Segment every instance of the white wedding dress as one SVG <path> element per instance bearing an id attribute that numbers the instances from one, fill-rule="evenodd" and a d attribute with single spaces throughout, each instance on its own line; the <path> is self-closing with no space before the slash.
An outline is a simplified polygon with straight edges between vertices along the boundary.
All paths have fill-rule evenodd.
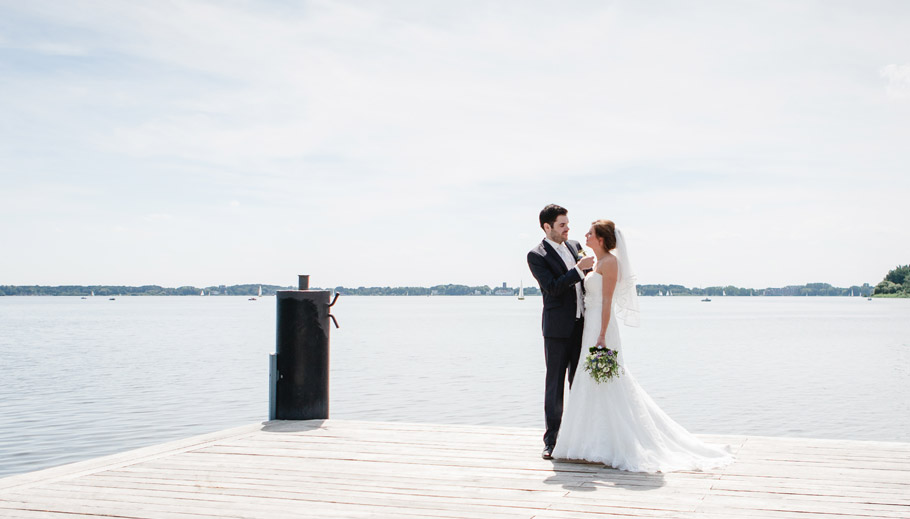
<path id="1" fill-rule="evenodd" d="M 621 470 L 652 473 L 686 470 L 704 470 L 723 466 L 733 461 L 732 455 L 720 448 L 706 445 L 665 414 L 640 386 L 627 368 L 616 378 L 597 384 L 583 366 L 589 347 L 595 345 L 601 328 L 602 312 L 602 275 L 592 272 L 585 277 L 585 319 L 580 360 L 568 398 L 553 457 L 599 462 Z M 616 295 L 605 337 L 606 347 L 618 351 L 618 363 L 623 366 L 623 357 L 616 315 Z M 637 301 L 635 319 L 637 325 Z"/>

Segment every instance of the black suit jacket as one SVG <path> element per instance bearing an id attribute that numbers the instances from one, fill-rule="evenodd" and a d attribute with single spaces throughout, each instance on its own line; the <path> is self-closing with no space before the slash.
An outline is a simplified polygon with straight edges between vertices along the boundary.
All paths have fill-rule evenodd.
<path id="1" fill-rule="evenodd" d="M 577 305 L 577 294 L 574 286 L 583 279 L 576 268 L 567 269 L 563 260 L 547 241 L 544 240 L 527 254 L 527 259 L 531 272 L 538 282 L 543 298 L 542 332 L 544 337 L 566 338 L 570 337 L 575 324 Z M 579 259 L 580 243 L 568 239 L 566 243 L 570 251 Z"/>

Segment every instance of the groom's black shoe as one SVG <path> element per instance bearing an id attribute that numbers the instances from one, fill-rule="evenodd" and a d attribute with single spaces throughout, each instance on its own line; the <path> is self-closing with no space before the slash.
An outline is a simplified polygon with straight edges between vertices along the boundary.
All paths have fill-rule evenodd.
<path id="1" fill-rule="evenodd" d="M 548 460 L 553 459 L 552 455 L 553 449 L 554 451 L 554 446 L 546 446 L 543 451 L 541 455 L 543 459 Z"/>

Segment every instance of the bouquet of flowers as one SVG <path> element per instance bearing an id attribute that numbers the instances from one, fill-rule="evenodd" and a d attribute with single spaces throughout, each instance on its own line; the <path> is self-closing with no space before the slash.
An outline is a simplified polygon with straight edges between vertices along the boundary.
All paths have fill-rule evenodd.
<path id="1" fill-rule="evenodd" d="M 589 353 L 585 360 L 584 367 L 596 382 L 600 383 L 608 381 L 613 378 L 619 376 L 621 368 L 617 360 L 617 351 L 601 346 L 596 345 L 589 348 Z"/>

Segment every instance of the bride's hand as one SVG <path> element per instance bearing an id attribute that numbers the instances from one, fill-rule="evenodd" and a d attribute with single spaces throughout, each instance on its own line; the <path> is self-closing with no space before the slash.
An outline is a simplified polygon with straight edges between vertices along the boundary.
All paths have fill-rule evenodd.
<path id="1" fill-rule="evenodd" d="M 598 346 L 606 348 L 605 341 L 605 337 L 603 336 L 599 336 L 597 341 L 595 345 L 596 348 Z"/>
<path id="2" fill-rule="evenodd" d="M 581 259 L 577 262 L 577 266 L 584 271 L 589 270 L 593 268 L 595 261 L 595 257 L 588 256 Z"/>

